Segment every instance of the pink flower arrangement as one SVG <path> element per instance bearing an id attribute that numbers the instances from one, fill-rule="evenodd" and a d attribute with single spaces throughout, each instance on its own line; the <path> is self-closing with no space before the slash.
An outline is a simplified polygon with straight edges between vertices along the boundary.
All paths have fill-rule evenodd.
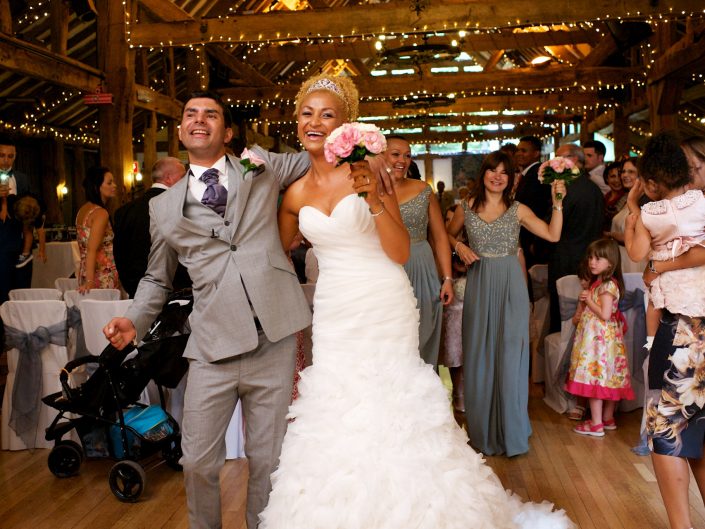
<path id="1" fill-rule="evenodd" d="M 374 156 L 386 150 L 386 139 L 376 125 L 357 122 L 344 124 L 332 131 L 325 141 L 324 152 L 325 159 L 330 163 L 334 163 L 338 166 L 344 163 L 352 163 L 362 160 L 367 156 Z M 366 193 L 358 194 L 364 198 Z"/>
<path id="2" fill-rule="evenodd" d="M 558 156 L 545 162 L 539 167 L 538 176 L 539 181 L 544 184 L 550 184 L 557 180 L 563 180 L 567 186 L 580 175 L 580 169 L 570 159 Z M 556 197 L 560 200 L 562 197 L 559 192 Z"/>

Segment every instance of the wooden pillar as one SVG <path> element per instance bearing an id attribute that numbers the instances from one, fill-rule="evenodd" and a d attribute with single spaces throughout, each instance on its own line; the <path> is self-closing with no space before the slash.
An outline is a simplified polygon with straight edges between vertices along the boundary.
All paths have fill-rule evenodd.
<path id="1" fill-rule="evenodd" d="M 171 47 L 167 49 L 165 64 L 166 94 L 172 98 L 176 98 L 175 68 L 174 55 L 174 49 Z M 175 120 L 169 118 L 167 122 L 167 127 L 168 155 L 174 157 L 178 157 L 179 151 L 178 127 L 179 123 Z"/>
<path id="2" fill-rule="evenodd" d="M 70 15 L 68 3 L 64 0 L 55 0 L 50 3 L 51 15 L 51 48 L 53 52 L 63 55 L 67 55 L 68 26 L 69 16 Z"/>
<path id="3" fill-rule="evenodd" d="M 613 133 L 615 160 L 619 159 L 624 154 L 628 154 L 630 149 L 628 121 L 628 116 L 626 115 L 622 106 L 617 106 L 614 111 Z"/>
<path id="4" fill-rule="evenodd" d="M 157 116 L 155 111 L 143 111 L 144 126 L 143 131 L 143 166 L 141 171 L 143 178 L 142 184 L 143 188 L 148 188 L 152 186 L 151 169 L 157 158 Z M 149 68 L 147 50 L 141 48 L 136 54 L 136 66 L 135 73 L 137 82 L 145 86 L 149 86 Z M 137 181 L 132 183 L 137 186 Z"/>
<path id="5" fill-rule="evenodd" d="M 0 32 L 10 35 L 14 34 L 13 33 L 12 16 L 10 6 L 10 0 L 0 0 Z"/>
<path id="6" fill-rule="evenodd" d="M 669 77 L 648 85 L 647 90 L 647 96 L 649 103 L 649 114 L 652 133 L 656 133 L 666 130 L 678 130 L 678 106 L 681 98 L 683 85 L 682 80 Z"/>
<path id="7" fill-rule="evenodd" d="M 149 188 L 152 184 L 151 173 L 151 168 L 157 160 L 157 117 L 156 112 L 145 112 L 144 135 L 144 148 L 143 152 L 144 158 L 143 168 L 142 172 L 143 176 L 143 184 L 145 189 Z"/>
<path id="8" fill-rule="evenodd" d="M 64 224 L 64 219 L 60 207 L 57 192 L 57 186 L 61 183 L 66 181 L 65 166 L 65 158 L 64 151 L 65 145 L 63 140 L 56 139 L 55 141 L 47 140 L 47 151 L 52 152 L 52 156 L 43 157 L 44 162 L 42 169 L 43 176 L 42 195 L 46 208 L 46 222 L 49 224 Z"/>
<path id="9" fill-rule="evenodd" d="M 424 156 L 423 161 L 424 165 L 425 175 L 426 182 L 432 185 L 434 181 L 433 174 L 433 160 L 430 154 L 427 152 Z M 428 145 L 426 145 L 426 149 L 428 152 Z"/>
<path id="10" fill-rule="evenodd" d="M 106 75 L 105 87 L 108 92 L 113 94 L 113 105 L 101 105 L 99 112 L 100 152 L 101 164 L 111 169 L 118 186 L 118 199 L 115 203 L 121 203 L 125 192 L 124 180 L 126 175 L 131 173 L 134 156 L 132 143 L 135 85 L 134 53 L 126 43 L 125 9 L 134 14 L 135 0 L 128 0 L 125 6 L 120 2 L 109 0 L 97 0 L 100 15 L 97 19 L 98 66 Z"/>
<path id="11" fill-rule="evenodd" d="M 586 142 L 591 140 L 594 138 L 593 134 L 589 129 L 588 124 L 595 119 L 595 115 L 594 111 L 590 110 L 585 112 L 582 122 L 579 124 L 580 128 L 580 144 L 582 145 Z"/>

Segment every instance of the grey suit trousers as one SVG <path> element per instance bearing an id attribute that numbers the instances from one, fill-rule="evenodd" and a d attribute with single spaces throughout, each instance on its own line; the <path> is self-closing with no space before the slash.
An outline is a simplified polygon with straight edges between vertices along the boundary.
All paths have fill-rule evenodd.
<path id="1" fill-rule="evenodd" d="M 263 333 L 259 332 L 259 343 L 255 350 L 218 362 L 210 363 L 194 359 L 190 360 L 187 386 L 184 400 L 183 437 L 183 455 L 182 459 L 189 515 L 190 529 L 218 529 L 222 528 L 219 475 L 225 461 L 225 433 L 237 403 L 241 398 L 246 430 L 245 451 L 248 459 L 249 473 L 247 509 L 247 529 L 257 529 L 259 514 L 266 506 L 271 488 L 270 475 L 276 468 L 287 423 L 285 417 L 290 403 L 295 365 L 296 339 L 291 335 L 275 343 L 269 342 Z"/>

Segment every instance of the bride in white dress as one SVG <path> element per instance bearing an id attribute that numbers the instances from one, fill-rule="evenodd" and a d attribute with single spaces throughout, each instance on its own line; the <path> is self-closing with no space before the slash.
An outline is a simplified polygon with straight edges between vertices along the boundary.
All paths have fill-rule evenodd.
<path id="1" fill-rule="evenodd" d="M 467 443 L 467 437 L 454 421 L 445 389 L 433 369 L 421 360 L 418 353 L 418 313 L 409 280 L 401 265 L 409 255 L 409 238 L 401 219 L 395 195 L 378 196 L 376 181 L 366 161 L 336 168 L 323 159 L 323 142 L 334 128 L 357 117 L 357 90 L 348 78 L 319 76 L 306 82 L 297 96 L 298 137 L 311 156 L 311 171 L 287 190 L 280 211 L 280 232 L 286 248 L 298 229 L 313 243 L 320 269 L 314 300 L 313 339 L 313 365 L 301 373 L 298 398 L 290 408 L 291 419 L 282 449 L 279 466 L 272 476 L 273 487 L 267 507 L 261 515 L 260 529 L 481 529 L 529 528 L 562 529 L 574 527 L 563 511 L 552 511 L 552 504 L 522 503 L 519 498 L 504 490 L 494 473 Z M 358 197 L 357 192 L 368 192 L 365 198 Z"/>

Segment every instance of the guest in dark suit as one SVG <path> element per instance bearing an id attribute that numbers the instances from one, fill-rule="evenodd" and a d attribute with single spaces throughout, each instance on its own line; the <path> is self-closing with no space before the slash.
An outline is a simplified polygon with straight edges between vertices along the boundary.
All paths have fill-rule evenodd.
<path id="1" fill-rule="evenodd" d="M 515 153 L 515 161 L 521 169 L 521 176 L 516 187 L 515 200 L 529 207 L 538 218 L 545 221 L 550 218 L 552 200 L 550 186 L 541 184 L 538 178 L 538 172 L 542 147 L 541 141 L 533 136 L 526 136 L 521 138 Z M 522 227 L 520 234 L 520 244 L 526 260 L 527 268 L 537 263 L 547 263 L 548 247 L 536 237 Z"/>
<path id="2" fill-rule="evenodd" d="M 153 185 L 140 197 L 122 206 L 115 212 L 114 231 L 115 235 L 113 243 L 115 262 L 122 285 L 131 298 L 133 298 L 139 282 L 144 275 L 147 268 L 148 258 L 151 245 L 149 209 L 149 201 L 163 192 L 180 180 L 186 174 L 186 169 L 183 163 L 176 158 L 166 157 L 158 160 L 152 168 L 152 175 Z M 183 267 L 178 267 L 174 279 L 174 289 L 187 288 L 191 283 L 188 274 Z"/>
<path id="3" fill-rule="evenodd" d="M 601 237 L 604 214 L 604 198 L 600 189 L 590 178 L 589 174 L 584 169 L 584 152 L 578 145 L 568 144 L 558 148 L 556 155 L 571 159 L 582 169 L 579 177 L 570 184 L 569 192 L 563 201 L 563 226 L 560 239 L 553 247 L 548 262 L 548 286 L 550 297 L 550 332 L 560 331 L 561 322 L 556 282 L 561 277 L 577 273 L 579 264 L 591 242 Z"/>

